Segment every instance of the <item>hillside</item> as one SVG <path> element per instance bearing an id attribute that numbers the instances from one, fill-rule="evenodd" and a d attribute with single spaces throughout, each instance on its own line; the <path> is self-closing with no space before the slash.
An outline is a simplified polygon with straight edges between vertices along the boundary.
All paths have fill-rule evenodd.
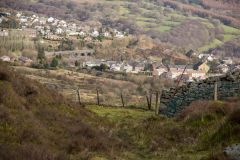
<path id="1" fill-rule="evenodd" d="M 55 17 L 60 17 L 72 21 L 77 21 L 89 25 L 99 27 L 110 27 L 136 35 L 143 34 L 150 36 L 155 39 L 165 43 L 169 43 L 176 47 L 187 49 L 185 50 L 194 49 L 203 52 L 221 45 L 240 36 L 239 26 L 240 22 L 239 11 L 237 10 L 239 3 L 238 1 L 217 1 L 213 0 L 209 1 L 199 0 L 201 1 L 183 0 L 178 1 L 164 0 L 163 1 L 157 0 L 152 1 L 142 0 L 134 0 L 130 1 L 120 0 L 104 0 L 98 1 L 94 0 L 90 1 L 64 0 L 66 1 L 56 0 L 41 0 L 37 1 L 23 0 L 17 0 L 17 2 L 12 0 L 4 0 L 0 2 L 0 7 L 7 8 L 11 8 L 17 10 L 26 10 Z"/>
<path id="2" fill-rule="evenodd" d="M 97 117 L 95 117 L 83 108 L 70 103 L 57 93 L 49 89 L 37 82 L 24 77 L 18 74 L 0 61 L 0 144 L 0 160 L 46 160 L 63 159 L 61 160 L 74 159 L 89 159 L 92 157 L 96 157 L 101 154 L 112 156 L 109 153 L 111 145 L 111 142 L 107 135 L 90 124 L 101 120 Z"/>
<path id="3" fill-rule="evenodd" d="M 196 160 L 207 159 L 211 160 L 214 159 L 221 160 L 230 159 L 231 155 L 222 152 L 226 147 L 239 142 L 240 138 L 239 108 L 240 100 L 238 97 L 229 99 L 224 102 L 220 101 L 213 102 L 209 101 L 198 101 L 185 108 L 182 113 L 173 118 L 166 118 L 159 116 L 153 116 L 153 111 L 147 111 L 144 109 L 132 107 L 105 107 L 94 105 L 85 105 L 85 109 L 68 102 L 60 95 L 54 91 L 47 88 L 36 81 L 31 80 L 20 75 L 1 62 L 0 65 L 0 128 L 1 137 L 0 146 L 0 154 L 1 160 L 19 160 L 34 159 L 41 160 L 68 159 L 72 160 L 85 159 L 136 159 L 143 160 L 166 159 L 170 160 L 183 159 Z"/>

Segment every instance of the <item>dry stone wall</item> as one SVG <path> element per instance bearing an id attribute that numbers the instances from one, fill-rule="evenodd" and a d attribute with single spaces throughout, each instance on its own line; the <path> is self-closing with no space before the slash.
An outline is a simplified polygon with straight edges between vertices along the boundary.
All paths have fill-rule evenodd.
<path id="1" fill-rule="evenodd" d="M 161 97 L 161 101 L 160 110 L 165 116 L 170 117 L 174 116 L 182 111 L 185 107 L 190 105 L 193 102 L 199 100 L 213 100 L 214 98 L 214 83 L 217 82 L 217 87 L 218 85 L 217 91 L 219 100 L 222 100 L 229 97 L 233 97 L 240 96 L 240 70 L 236 70 L 223 76 L 215 77 L 211 77 L 207 79 L 199 81 L 200 82 L 192 82 L 185 85 L 181 86 L 177 89 L 175 96 L 173 96 L 175 92 L 175 88 L 172 88 L 168 91 L 163 91 Z"/>

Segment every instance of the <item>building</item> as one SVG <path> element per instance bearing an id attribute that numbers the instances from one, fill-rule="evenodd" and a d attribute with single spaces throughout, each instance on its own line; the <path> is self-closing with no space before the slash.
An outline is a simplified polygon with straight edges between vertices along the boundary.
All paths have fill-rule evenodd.
<path id="1" fill-rule="evenodd" d="M 57 28 L 56 30 L 56 34 L 62 34 L 63 33 L 63 29 L 61 28 Z"/>
<path id="2" fill-rule="evenodd" d="M 229 65 L 233 64 L 233 62 L 232 58 L 228 57 L 225 57 L 223 60 L 223 61 L 225 64 L 229 64 Z"/>
<path id="3" fill-rule="evenodd" d="M 190 77 L 197 79 L 201 79 L 205 77 L 206 76 L 206 72 L 203 70 L 194 70 L 190 72 L 189 73 Z"/>
<path id="4" fill-rule="evenodd" d="M 221 64 L 217 66 L 218 70 L 223 73 L 227 73 L 230 69 L 231 68 L 227 65 L 225 64 Z"/>
<path id="5" fill-rule="evenodd" d="M 169 65 L 167 66 L 170 72 L 171 69 L 182 70 L 183 72 L 184 68 L 186 72 L 188 72 L 193 70 L 193 66 L 191 65 Z"/>
<path id="6" fill-rule="evenodd" d="M 11 60 L 10 57 L 6 56 L 1 56 L 3 57 L 0 57 L 1 60 L 7 62 L 9 62 Z"/>
<path id="7" fill-rule="evenodd" d="M 121 69 L 122 70 L 126 72 L 132 72 L 133 71 L 133 67 L 127 64 L 126 64 L 122 66 Z"/>
<path id="8" fill-rule="evenodd" d="M 0 29 L 0 37 L 7 37 L 9 34 L 9 30 L 7 29 Z"/>
<path id="9" fill-rule="evenodd" d="M 203 71 L 206 73 L 208 72 L 210 68 L 206 63 L 207 62 L 198 62 L 198 63 L 194 65 L 193 69 L 196 70 L 200 71 L 198 70 Z"/>
<path id="10" fill-rule="evenodd" d="M 27 28 L 23 28 L 25 29 L 22 29 L 22 33 L 26 36 L 33 38 L 36 38 L 37 36 L 37 34 L 36 29 Z"/>
<path id="11" fill-rule="evenodd" d="M 48 18 L 47 22 L 52 23 L 54 22 L 54 18 L 53 17 L 49 17 L 51 18 Z"/>

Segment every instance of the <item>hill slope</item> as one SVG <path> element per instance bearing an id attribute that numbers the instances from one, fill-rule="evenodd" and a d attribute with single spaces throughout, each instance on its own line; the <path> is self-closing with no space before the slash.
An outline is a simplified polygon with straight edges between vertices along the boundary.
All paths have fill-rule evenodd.
<path id="1" fill-rule="evenodd" d="M 70 158 L 75 159 L 91 158 L 99 154 L 108 154 L 111 144 L 105 134 L 89 125 L 90 122 L 99 121 L 99 119 L 95 118 L 85 110 L 80 107 L 75 106 L 65 101 L 63 97 L 54 92 L 37 82 L 23 77 L 24 76 L 19 75 L 0 61 L 0 154 L 1 160 L 33 160 L 46 160 L 61 159 L 65 160 Z"/>

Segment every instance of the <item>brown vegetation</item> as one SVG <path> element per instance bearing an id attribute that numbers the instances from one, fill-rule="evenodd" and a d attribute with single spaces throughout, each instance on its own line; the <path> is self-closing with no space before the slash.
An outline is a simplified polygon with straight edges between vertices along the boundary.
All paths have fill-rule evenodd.
<path id="1" fill-rule="evenodd" d="M 85 110 L 67 102 L 62 96 L 35 81 L 22 77 L 0 61 L 0 132 L 0 159 L 18 160 L 31 159 L 44 160 L 69 159 L 69 154 L 74 159 L 90 158 L 99 153 L 109 155 L 111 144 L 108 137 L 102 132 L 90 126 L 86 121 L 99 121 Z"/>

